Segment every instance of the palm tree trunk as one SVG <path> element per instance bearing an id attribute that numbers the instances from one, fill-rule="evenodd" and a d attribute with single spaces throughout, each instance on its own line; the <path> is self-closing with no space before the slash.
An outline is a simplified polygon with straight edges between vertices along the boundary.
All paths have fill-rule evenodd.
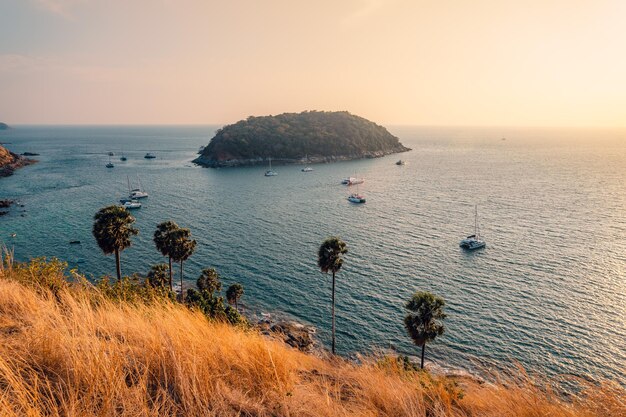
<path id="1" fill-rule="evenodd" d="M 119 249 L 116 248 L 114 254 L 115 252 L 116 267 L 116 271 L 118 282 L 121 281 L 121 270 L 120 253 Z"/>
<path id="2" fill-rule="evenodd" d="M 183 262 L 181 259 L 180 264 L 180 273 L 181 291 L 181 298 L 182 302 L 184 302 L 184 298 L 183 281 Z"/>
<path id="3" fill-rule="evenodd" d="M 421 369 L 425 368 L 424 367 L 424 363 L 425 349 L 426 344 L 425 341 L 423 345 L 422 343 L 421 361 Z"/>
<path id="4" fill-rule="evenodd" d="M 332 353 L 334 356 L 336 351 L 335 346 L 335 273 L 333 270 L 332 279 Z"/>
<path id="5" fill-rule="evenodd" d="M 170 255 L 169 258 L 169 289 L 171 293 L 173 290 L 173 278 L 172 280 L 173 275 L 172 264 L 172 259 Z"/>

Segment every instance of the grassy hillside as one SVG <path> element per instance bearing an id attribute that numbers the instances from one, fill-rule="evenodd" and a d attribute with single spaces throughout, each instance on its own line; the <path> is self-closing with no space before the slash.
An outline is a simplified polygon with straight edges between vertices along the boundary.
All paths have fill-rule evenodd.
<path id="1" fill-rule="evenodd" d="M 13 265 L 9 262 L 0 267 L 0 416 L 387 416 L 391 417 L 412 416 L 625 416 L 624 390 L 616 386 L 590 387 L 579 396 L 563 399 L 525 379 L 494 385 L 465 381 L 457 386 L 452 380 L 414 371 L 406 371 L 394 361 L 369 361 L 356 365 L 340 359 L 326 360 L 305 354 L 262 336 L 253 330 L 244 330 L 222 323 L 208 321 L 205 316 L 167 299 L 156 299 L 149 302 L 132 299 L 124 301 L 106 295 L 75 274 L 68 285 L 61 264 L 34 262 L 28 265 Z"/>

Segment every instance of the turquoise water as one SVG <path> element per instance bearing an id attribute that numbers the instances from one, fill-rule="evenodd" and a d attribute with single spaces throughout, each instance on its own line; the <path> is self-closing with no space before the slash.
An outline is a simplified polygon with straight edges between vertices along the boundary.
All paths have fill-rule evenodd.
<path id="1" fill-rule="evenodd" d="M 527 369 L 553 375 L 570 374 L 588 377 L 604 377 L 626 382 L 626 132 L 493 129 L 389 128 L 413 151 L 397 156 L 314 166 L 315 172 L 300 173 L 301 166 L 278 166 L 278 177 L 263 177 L 264 167 L 206 170 L 190 164 L 200 146 L 207 144 L 217 126 L 189 127 L 20 127 L 0 134 L 0 141 L 15 152 L 40 152 L 39 163 L 18 171 L 13 177 L 0 179 L 0 198 L 13 198 L 25 205 L 0 218 L 0 241 L 13 249 L 19 261 L 37 256 L 60 257 L 90 277 L 114 273 L 114 259 L 101 254 L 91 235 L 92 217 L 99 208 L 114 203 L 127 192 L 126 176 L 139 176 L 150 197 L 135 214 L 140 234 L 122 255 L 123 273 L 146 272 L 151 264 L 164 261 L 150 240 L 156 224 L 169 218 L 191 229 L 199 247 L 185 267 L 190 286 L 203 267 L 217 267 L 227 285 L 238 280 L 245 286 L 244 302 L 252 310 L 284 314 L 316 326 L 321 340 L 328 344 L 330 325 L 330 279 L 316 268 L 316 248 L 326 236 L 339 235 L 349 244 L 344 269 L 338 274 L 337 303 L 338 351 L 344 355 L 392 346 L 402 353 L 417 353 L 402 328 L 403 302 L 416 290 L 431 290 L 447 299 L 447 333 L 427 348 L 427 358 L 441 365 L 473 370 L 519 361 Z M 458 240 L 473 231 L 474 204 L 478 204 L 481 231 L 488 244 L 486 249 L 469 254 L 458 247 Z M 346 199 L 349 190 L 338 181 L 355 173 L 367 179 L 359 190 L 368 197 L 366 205 L 351 205 Z M 105 168 L 108 150 L 116 153 L 113 170 Z M 147 151 L 158 155 L 154 161 L 142 158 Z M 394 161 L 405 158 L 408 164 L 399 168 Z M 121 150 L 129 159 L 125 162 L 118 161 Z M 82 245 L 69 245 L 69 240 L 80 240 Z"/>

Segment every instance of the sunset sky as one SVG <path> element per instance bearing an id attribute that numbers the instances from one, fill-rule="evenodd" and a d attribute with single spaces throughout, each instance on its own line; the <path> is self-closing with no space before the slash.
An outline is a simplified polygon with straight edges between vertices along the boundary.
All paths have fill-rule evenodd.
<path id="1" fill-rule="evenodd" d="M 626 1 L 531 0 L 523 2 L 492 0 L 453 1 L 383 0 L 229 0 L 0 0 L 0 120 L 12 124 L 213 124 L 230 123 L 248 116 L 312 110 L 346 110 L 382 124 L 516 126 L 626 126 Z"/>

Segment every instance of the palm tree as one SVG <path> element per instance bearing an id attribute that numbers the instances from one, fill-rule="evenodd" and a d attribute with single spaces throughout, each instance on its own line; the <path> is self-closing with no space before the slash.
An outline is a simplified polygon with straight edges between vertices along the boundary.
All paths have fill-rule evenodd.
<path id="1" fill-rule="evenodd" d="M 238 301 L 244 293 L 244 289 L 242 285 L 238 283 L 237 283 L 230 285 L 226 292 L 226 296 L 228 303 L 233 304 L 235 304 L 235 307 L 238 312 Z"/>
<path id="2" fill-rule="evenodd" d="M 157 248 L 163 255 L 168 257 L 169 273 L 169 287 L 170 291 L 173 291 L 172 268 L 172 253 L 174 249 L 172 238 L 172 232 L 180 228 L 174 221 L 167 221 L 159 224 L 153 236 L 153 240 Z"/>
<path id="3" fill-rule="evenodd" d="M 157 264 L 153 265 L 147 275 L 147 281 L 150 286 L 155 287 L 160 287 L 165 288 L 167 284 L 168 280 L 168 264 Z"/>
<path id="4" fill-rule="evenodd" d="M 195 250 L 196 245 L 196 241 L 190 239 L 191 233 L 189 229 L 185 228 L 179 228 L 171 232 L 171 236 L 173 248 L 171 255 L 173 261 L 180 262 L 180 270 L 181 292 L 181 299 L 184 303 L 183 277 L 184 275 L 183 268 L 183 262 L 187 260 L 192 255 Z"/>
<path id="5" fill-rule="evenodd" d="M 342 255 L 348 252 L 346 243 L 337 237 L 329 237 L 323 242 L 318 251 L 318 266 L 323 273 L 332 272 L 332 353 L 335 354 L 335 275 L 341 268 L 343 264 Z"/>
<path id="6" fill-rule="evenodd" d="M 135 218 L 125 209 L 119 206 L 114 205 L 100 209 L 95 215 L 92 232 L 96 240 L 98 245 L 106 255 L 113 253 L 115 254 L 117 279 L 121 282 L 121 275 L 120 252 L 125 249 L 131 246 L 130 237 L 138 234 L 138 230 L 130 226 L 135 222 Z"/>
<path id="7" fill-rule="evenodd" d="M 444 329 L 443 320 L 447 317 L 443 310 L 445 303 L 444 299 L 429 292 L 423 292 L 417 291 L 406 304 L 405 307 L 409 312 L 404 319 L 405 328 L 417 347 L 421 346 L 421 367 L 423 370 L 424 362 L 425 347 L 426 343 L 433 340 L 444 333 Z"/>
<path id="8" fill-rule="evenodd" d="M 202 291 L 207 291 L 212 297 L 214 292 L 218 292 L 221 291 L 222 285 L 219 279 L 219 276 L 217 272 L 214 268 L 207 268 L 202 270 L 201 276 L 197 279 L 197 284 L 198 288 Z"/>

